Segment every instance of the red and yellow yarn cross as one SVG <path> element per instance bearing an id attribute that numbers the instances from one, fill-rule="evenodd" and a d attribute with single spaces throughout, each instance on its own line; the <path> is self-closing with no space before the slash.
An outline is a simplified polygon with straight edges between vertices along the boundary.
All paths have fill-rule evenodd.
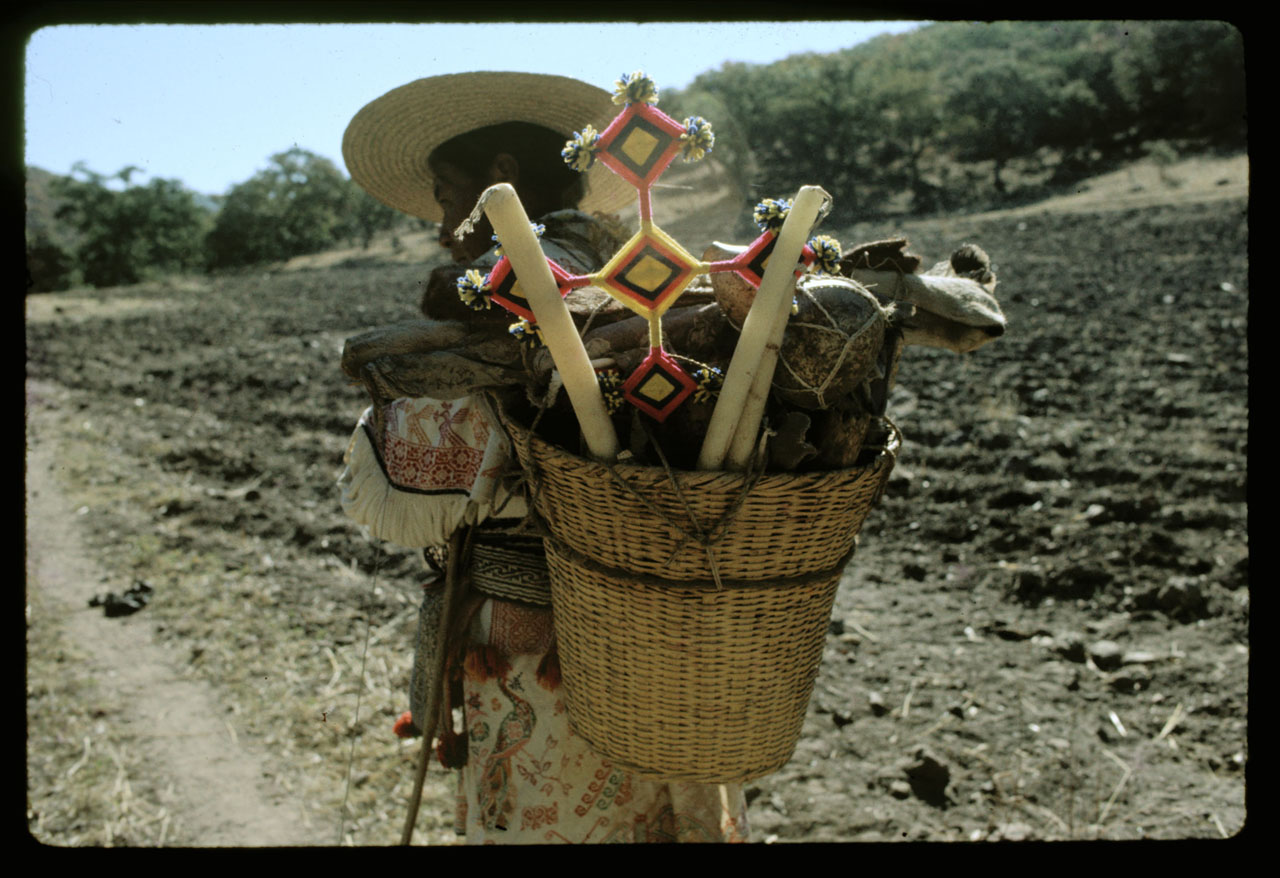
<path id="1" fill-rule="evenodd" d="M 756 207 L 754 216 L 763 233 L 742 253 L 728 260 L 703 263 L 653 223 L 651 193 L 653 185 L 678 155 L 691 162 L 704 158 L 714 147 L 714 135 L 707 120 L 696 116 L 678 122 L 656 108 L 658 88 L 639 70 L 616 81 L 613 102 L 625 107 L 601 133 L 588 125 L 567 143 L 561 154 L 568 165 L 583 173 L 597 159 L 637 189 L 639 197 L 639 230 L 597 273 L 575 276 L 548 258 L 560 295 L 588 284 L 599 288 L 649 321 L 650 353 L 621 386 L 623 398 L 661 423 L 700 386 L 663 347 L 661 318 L 697 276 L 722 271 L 733 271 L 758 288 L 790 202 L 767 199 Z M 468 302 L 493 301 L 523 318 L 512 331 L 526 338 L 535 318 L 520 290 L 506 255 L 502 257 L 482 283 L 476 271 L 458 279 L 459 294 Z M 797 273 L 812 268 L 833 272 L 841 252 L 833 239 L 821 237 L 811 240 L 804 249 Z"/>

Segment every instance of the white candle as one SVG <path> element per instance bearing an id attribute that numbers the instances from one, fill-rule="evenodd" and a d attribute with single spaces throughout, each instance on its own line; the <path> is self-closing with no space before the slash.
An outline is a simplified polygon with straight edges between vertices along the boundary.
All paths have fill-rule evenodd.
<path id="1" fill-rule="evenodd" d="M 809 186 L 799 191 L 782 229 L 760 288 L 770 281 L 770 273 L 779 268 L 774 274 L 784 286 L 783 306 L 776 315 L 736 426 L 727 455 L 727 468 L 736 471 L 745 470 L 756 447 L 758 434 L 783 338 L 789 319 L 794 290 L 794 267 L 820 212 L 830 197 L 822 188 Z M 788 262 L 776 261 L 784 242 L 783 235 L 798 235 L 798 242 L 794 239 L 787 242 L 789 248 L 796 247 L 796 256 Z M 783 275 L 781 267 L 791 264 L 792 270 Z M 796 222 L 787 228 L 793 216 Z"/>
<path id="2" fill-rule="evenodd" d="M 485 190 L 477 206 L 489 219 L 535 316 L 544 341 L 562 378 L 592 457 L 603 462 L 614 462 L 618 452 L 618 439 L 607 412 L 595 372 L 524 209 L 513 187 L 501 182 Z"/>
<path id="3" fill-rule="evenodd" d="M 808 235 L 822 208 L 830 199 L 829 194 L 817 186 L 805 186 L 800 189 L 779 233 L 764 276 L 746 318 L 708 427 L 697 465 L 702 470 L 720 470 L 741 422 L 746 430 L 748 426 L 743 419 L 757 375 L 761 374 L 767 346 L 773 345 L 761 398 L 750 433 L 753 440 L 776 361 L 777 349 L 791 303 L 795 271 Z"/>

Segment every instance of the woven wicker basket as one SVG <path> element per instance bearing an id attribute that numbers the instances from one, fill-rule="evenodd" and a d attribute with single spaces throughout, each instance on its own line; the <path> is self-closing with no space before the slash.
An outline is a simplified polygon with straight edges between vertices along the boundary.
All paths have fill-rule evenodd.
<path id="1" fill-rule="evenodd" d="M 870 465 L 836 472 L 767 474 L 751 479 L 740 474 L 691 472 L 622 464 L 609 467 L 577 456 L 549 444 L 509 418 L 504 419 L 530 484 L 534 507 L 544 523 L 559 655 L 567 706 L 573 728 L 602 755 L 642 777 L 714 783 L 742 782 L 778 770 L 794 752 L 820 662 L 836 589 L 862 523 L 885 486 L 901 439 L 896 432 Z"/>

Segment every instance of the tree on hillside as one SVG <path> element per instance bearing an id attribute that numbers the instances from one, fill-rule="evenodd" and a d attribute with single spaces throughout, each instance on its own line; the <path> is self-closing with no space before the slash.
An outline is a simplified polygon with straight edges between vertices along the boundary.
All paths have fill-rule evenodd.
<path id="1" fill-rule="evenodd" d="M 345 226 L 347 230 L 346 237 L 350 240 L 359 240 L 364 250 L 369 248 L 375 235 L 379 232 L 394 229 L 406 223 L 408 219 L 405 215 L 375 199 L 362 189 L 352 183 L 351 203 Z"/>
<path id="2" fill-rule="evenodd" d="M 697 76 L 688 89 L 667 99 L 667 109 L 682 119 L 684 114 L 701 115 L 711 123 L 716 133 L 715 157 L 734 173 L 741 188 L 751 198 L 757 198 L 762 193 L 776 197 L 766 176 L 761 150 L 764 142 L 758 123 L 764 116 L 764 106 L 767 96 L 767 76 L 761 76 L 762 66 L 728 61 L 717 70 Z"/>
<path id="3" fill-rule="evenodd" d="M 326 249 L 343 239 L 355 237 L 358 224 L 353 219 L 357 202 L 354 187 L 329 160 L 296 147 L 271 157 L 269 166 L 244 183 L 234 186 L 226 195 L 208 240 L 210 266 L 214 268 L 232 267 L 281 260 Z"/>
<path id="4" fill-rule="evenodd" d="M 1116 53 L 1113 64 L 1115 83 L 1135 118 L 1135 142 L 1149 139 L 1172 138 L 1203 138 L 1221 143 L 1240 144 L 1244 142 L 1246 103 L 1243 41 L 1238 29 L 1222 21 L 1158 21 L 1134 23 L 1124 51 Z"/>
<path id="5" fill-rule="evenodd" d="M 997 193 L 1005 193 L 1005 182 L 1000 174 L 1010 159 L 1034 153 L 1042 144 L 1050 119 L 1053 72 L 998 57 L 984 65 L 970 71 L 948 96 L 947 109 L 951 116 L 951 141 L 960 157 L 972 161 L 993 160 L 993 185 Z"/>
<path id="6" fill-rule="evenodd" d="M 152 276 L 201 268 L 203 261 L 203 240 L 209 225 L 209 214 L 196 203 L 195 195 L 178 181 L 157 178 L 142 186 L 131 185 L 131 179 L 140 169 L 129 166 L 108 177 L 89 170 L 83 163 L 76 163 L 70 176 L 52 182 L 51 192 L 62 201 L 55 216 L 80 234 L 74 256 L 84 282 L 99 287 L 134 283 Z M 109 189 L 108 182 L 119 179 L 124 189 Z"/>
<path id="7" fill-rule="evenodd" d="M 27 293 L 49 292 L 67 289 L 76 284 L 80 278 L 74 254 L 44 230 L 27 231 L 26 242 Z"/>
<path id="8" fill-rule="evenodd" d="M 746 192 L 758 172 L 747 133 L 720 95 L 698 88 L 696 83 L 682 91 L 662 91 L 660 108 L 677 120 L 699 115 L 711 123 L 715 136 L 715 142 L 712 154 L 715 161 L 723 167 L 740 192 Z"/>
<path id="9" fill-rule="evenodd" d="M 1089 172 L 1156 139 L 1240 148 L 1244 142 L 1245 90 L 1242 35 L 1228 23 L 1208 21 L 1000 21 L 991 23 L 951 21 L 931 24 L 905 34 L 886 35 L 830 55 L 797 55 L 766 65 L 733 62 L 700 75 L 677 100 L 678 108 L 702 113 L 728 135 L 719 157 L 742 172 L 743 189 L 754 197 L 784 197 L 802 183 L 820 182 L 836 196 L 838 209 L 866 213 L 908 191 L 917 210 L 959 205 L 974 198 L 973 186 L 963 182 L 952 192 L 948 180 L 969 181 L 976 166 L 990 163 L 990 179 L 999 193 L 1008 185 L 1006 168 L 1012 160 L 1058 161 L 1054 172 L 1064 179 Z"/>
<path id="10" fill-rule="evenodd" d="M 937 153 L 942 141 L 944 107 L 942 93 L 937 87 L 928 60 L 912 50 L 910 41 L 903 35 L 880 40 L 876 54 L 867 56 L 862 80 L 867 91 L 866 102 L 875 132 L 873 151 L 877 173 L 889 187 L 906 189 L 911 193 L 913 207 L 919 210 L 937 208 L 935 187 L 923 182 L 925 156 Z"/>

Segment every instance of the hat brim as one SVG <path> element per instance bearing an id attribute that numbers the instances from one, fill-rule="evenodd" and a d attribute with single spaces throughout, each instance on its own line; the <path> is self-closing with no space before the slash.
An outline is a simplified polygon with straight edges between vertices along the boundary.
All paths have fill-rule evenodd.
<path id="1" fill-rule="evenodd" d="M 564 134 L 566 141 L 588 124 L 602 131 L 618 111 L 608 91 L 568 77 L 512 72 L 471 72 L 423 78 L 399 87 L 367 104 L 352 119 L 343 135 L 342 152 L 351 178 L 376 199 L 393 208 L 426 220 L 439 222 L 444 216 L 433 195 L 434 178 L 426 159 L 435 148 L 454 137 L 480 127 L 512 121 L 531 122 Z M 612 213 L 632 202 L 637 194 L 634 187 L 597 162 L 586 172 L 586 193 L 578 208 L 588 212 Z"/>

